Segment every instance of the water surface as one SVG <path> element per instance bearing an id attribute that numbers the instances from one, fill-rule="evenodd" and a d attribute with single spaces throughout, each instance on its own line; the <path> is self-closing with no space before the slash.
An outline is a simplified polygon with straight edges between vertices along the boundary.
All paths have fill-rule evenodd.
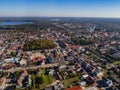
<path id="1" fill-rule="evenodd" d="M 11 22 L 5 21 L 7 22 L 0 22 L 0 26 L 4 26 L 11 25 L 16 25 L 29 24 L 33 24 L 35 22 L 21 22 L 23 21 L 19 22 Z"/>

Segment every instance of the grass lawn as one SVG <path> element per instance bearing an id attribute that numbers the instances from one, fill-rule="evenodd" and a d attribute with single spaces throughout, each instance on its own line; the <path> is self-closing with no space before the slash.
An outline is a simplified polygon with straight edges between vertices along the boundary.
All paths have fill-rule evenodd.
<path id="1" fill-rule="evenodd" d="M 42 90 L 47 86 L 53 82 L 54 78 L 52 75 L 47 74 L 47 70 L 43 68 L 42 71 L 42 75 L 39 76 L 42 78 L 43 83 L 40 84 L 39 83 L 37 88 L 36 85 L 32 87 L 32 90 Z M 33 76 L 34 78 L 34 75 Z"/>
<path id="2" fill-rule="evenodd" d="M 44 89 L 47 85 L 51 84 L 54 79 L 53 76 L 49 75 L 46 74 L 47 70 L 46 72 L 46 69 L 42 69 L 42 77 L 41 75 L 43 82 L 43 83 L 39 85 L 40 89 Z"/>
<path id="3" fill-rule="evenodd" d="M 42 78 L 44 83 L 49 84 L 53 81 L 53 76 L 45 74 L 47 73 L 46 69 L 42 69 Z"/>
<path id="4" fill-rule="evenodd" d="M 106 69 L 104 69 L 103 72 L 104 72 L 104 76 L 106 77 L 110 76 L 107 74 L 108 70 Z"/>
<path id="5" fill-rule="evenodd" d="M 113 64 L 115 65 L 119 64 L 120 66 L 120 61 L 114 61 Z"/>
<path id="6" fill-rule="evenodd" d="M 78 84 L 76 83 L 80 81 L 79 77 L 73 77 L 75 78 L 71 78 L 66 80 L 64 80 L 60 82 L 65 83 L 64 86 L 66 88 L 71 85 L 73 85 L 71 86 Z"/>
<path id="7" fill-rule="evenodd" d="M 44 75 L 43 73 L 42 78 L 44 83 L 49 84 L 49 76 L 48 75 Z"/>

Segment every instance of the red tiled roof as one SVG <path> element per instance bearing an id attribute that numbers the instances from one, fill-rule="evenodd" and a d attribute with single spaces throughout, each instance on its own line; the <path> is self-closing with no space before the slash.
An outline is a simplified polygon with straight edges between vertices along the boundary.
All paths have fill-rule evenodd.
<path id="1" fill-rule="evenodd" d="M 67 44 L 68 47 L 72 49 L 77 49 L 81 46 L 78 45 L 75 45 Z"/>
<path id="2" fill-rule="evenodd" d="M 45 59 L 42 57 L 35 57 L 31 60 L 34 61 L 43 61 Z"/>
<path id="3" fill-rule="evenodd" d="M 72 87 L 65 90 L 81 90 L 83 89 L 79 86 L 74 86 Z"/>

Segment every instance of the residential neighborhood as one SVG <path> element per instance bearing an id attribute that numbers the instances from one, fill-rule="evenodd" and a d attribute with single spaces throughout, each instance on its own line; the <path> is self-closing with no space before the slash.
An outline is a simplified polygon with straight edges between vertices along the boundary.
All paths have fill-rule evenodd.
<path id="1" fill-rule="evenodd" d="M 70 20 L 70 23 L 66 21 L 60 23 L 59 21 L 50 22 L 42 24 L 40 24 L 40 21 L 33 23 L 35 24 L 17 25 L 19 26 L 14 25 L 14 31 L 13 26 L 9 25 L 5 27 L 0 25 L 1 32 L 0 30 L 0 90 L 120 90 L 120 46 L 120 31 L 112 31 L 114 30 L 109 31 L 108 25 L 102 27 L 98 24 L 74 22 Z M 24 27 L 23 31 L 18 29 Z M 3 30 L 8 28 L 10 30 Z M 34 32 L 31 30 L 34 29 Z M 116 29 L 120 27 L 116 27 Z M 114 23 L 113 26 L 114 28 Z"/>

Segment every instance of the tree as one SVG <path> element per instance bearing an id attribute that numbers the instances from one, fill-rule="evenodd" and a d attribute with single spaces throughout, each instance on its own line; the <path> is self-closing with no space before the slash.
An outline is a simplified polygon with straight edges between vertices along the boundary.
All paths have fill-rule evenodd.
<path id="1" fill-rule="evenodd" d="M 51 49 L 56 47 L 58 45 L 54 44 L 54 42 L 53 41 L 46 39 L 43 39 L 39 40 L 35 40 L 29 41 L 24 45 L 24 49 L 22 50 L 26 51 L 33 50 L 46 49 Z"/>

